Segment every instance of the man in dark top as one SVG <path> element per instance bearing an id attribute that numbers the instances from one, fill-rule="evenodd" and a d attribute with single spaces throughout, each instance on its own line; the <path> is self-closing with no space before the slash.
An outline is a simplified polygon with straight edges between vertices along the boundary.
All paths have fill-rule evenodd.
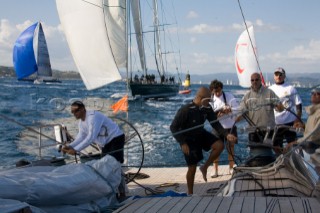
<path id="1" fill-rule="evenodd" d="M 182 151 L 184 154 L 188 169 L 186 176 L 188 190 L 188 194 L 193 194 L 194 179 L 198 162 L 202 160 L 203 158 L 202 150 L 208 151 L 212 149 L 209 157 L 203 166 L 200 167 L 204 180 L 207 181 L 206 174 L 207 176 L 207 169 L 220 154 L 223 150 L 224 146 L 222 141 L 211 133 L 205 130 L 203 125 L 206 120 L 208 120 L 213 128 L 218 132 L 220 136 L 227 137 L 227 140 L 234 143 L 237 139 L 234 135 L 228 134 L 217 120 L 216 116 L 209 104 L 211 93 L 209 89 L 205 87 L 201 87 L 197 92 L 196 97 L 194 98 L 192 103 L 182 106 L 178 111 L 170 127 L 171 132 L 175 138 L 180 144 Z"/>

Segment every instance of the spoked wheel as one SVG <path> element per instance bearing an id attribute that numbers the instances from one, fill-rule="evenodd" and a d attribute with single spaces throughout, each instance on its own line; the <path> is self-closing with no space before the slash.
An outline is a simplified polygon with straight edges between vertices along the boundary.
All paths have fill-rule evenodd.
<path id="1" fill-rule="evenodd" d="M 144 147 L 143 142 L 139 133 L 135 127 L 130 123 L 126 120 L 118 117 L 112 117 L 113 120 L 119 125 L 120 129 L 122 129 L 125 134 L 124 156 L 124 162 L 122 167 L 126 174 L 125 175 L 126 179 L 126 183 L 128 183 L 134 180 L 138 175 L 143 165 L 144 159 Z"/>

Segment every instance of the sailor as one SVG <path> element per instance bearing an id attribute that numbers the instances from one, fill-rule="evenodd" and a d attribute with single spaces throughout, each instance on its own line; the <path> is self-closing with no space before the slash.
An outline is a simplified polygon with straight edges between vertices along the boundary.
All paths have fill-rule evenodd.
<path id="1" fill-rule="evenodd" d="M 243 118 L 248 122 L 250 126 L 256 127 L 255 131 L 249 133 L 249 137 L 250 157 L 246 164 L 249 166 L 263 166 L 269 164 L 275 160 L 275 156 L 272 150 L 273 144 L 263 144 L 266 134 L 267 134 L 269 140 L 271 140 L 273 134 L 273 130 L 269 131 L 267 130 L 273 128 L 275 124 L 274 108 L 281 112 L 283 109 L 281 104 L 279 104 L 279 100 L 275 93 L 271 90 L 263 86 L 262 87 L 261 77 L 259 73 L 253 73 L 251 76 L 251 87 L 249 91 L 245 94 L 240 104 L 240 108 L 244 113 L 235 120 L 239 121 Z"/>
<path id="2" fill-rule="evenodd" d="M 281 112 L 274 110 L 275 118 L 276 125 L 292 126 L 297 125 L 298 122 L 302 122 L 301 118 L 302 112 L 302 102 L 300 97 L 295 88 L 291 85 L 285 82 L 286 77 L 286 73 L 283 68 L 279 67 L 274 72 L 274 78 L 275 84 L 269 87 L 280 99 L 280 100 L 286 109 Z M 296 132 L 292 131 L 285 127 L 281 128 L 281 126 L 277 131 L 276 137 L 273 145 L 283 148 L 284 138 L 288 144 L 297 140 L 297 136 Z M 280 149 L 275 149 L 277 154 L 281 154 L 281 152 L 276 150 L 282 150 Z"/>
<path id="3" fill-rule="evenodd" d="M 223 91 L 223 83 L 217 80 L 213 80 L 209 86 L 211 93 L 211 100 L 210 104 L 212 107 L 217 117 L 222 119 L 219 120 L 220 123 L 226 131 L 231 133 L 237 137 L 237 127 L 235 126 L 235 122 L 236 116 L 229 116 L 232 114 L 232 110 L 237 109 L 239 105 L 236 99 L 231 93 Z M 230 142 L 224 137 L 220 139 L 225 142 L 226 142 L 225 147 L 228 153 L 229 169 L 229 174 L 232 174 L 233 169 L 234 165 L 234 144 L 238 142 L 232 143 Z M 219 156 L 214 162 L 214 169 L 211 175 L 212 178 L 218 177 L 218 172 Z"/>
<path id="4" fill-rule="evenodd" d="M 204 180 L 207 181 L 207 169 L 220 154 L 223 150 L 224 146 L 221 140 L 209 132 L 205 130 L 203 126 L 205 121 L 208 120 L 213 128 L 215 128 L 221 137 L 226 137 L 228 141 L 235 142 L 237 137 L 226 132 L 219 122 L 215 122 L 217 118 L 209 104 L 211 94 L 209 89 L 205 87 L 200 87 L 192 103 L 182 106 L 178 111 L 170 127 L 170 129 L 174 137 L 180 145 L 186 161 L 188 168 L 186 176 L 188 190 L 188 194 L 193 194 L 193 189 L 194 181 L 197 165 L 203 158 L 202 150 L 208 151 L 212 150 L 205 164 L 200 167 Z"/>
<path id="5" fill-rule="evenodd" d="M 304 128 L 304 137 L 300 138 L 296 141 L 287 145 L 285 151 L 289 150 L 293 144 L 301 143 L 305 141 L 309 142 L 305 143 L 304 148 L 307 148 L 310 153 L 313 153 L 315 149 L 319 148 L 320 146 L 320 88 L 316 88 L 311 91 L 311 105 L 310 105 L 306 107 L 305 108 L 306 113 L 307 111 L 308 117 L 307 121 L 305 125 L 302 123 L 298 123 L 293 127 L 300 128 Z"/>
<path id="6" fill-rule="evenodd" d="M 91 144 L 94 143 L 100 147 L 102 151 L 102 156 L 109 154 L 114 157 L 120 163 L 124 163 L 124 151 L 125 135 L 116 123 L 106 116 L 100 112 L 92 110 L 86 110 L 85 105 L 80 101 L 76 101 L 71 104 L 71 112 L 78 121 L 79 119 L 79 132 L 76 137 L 74 141 L 68 145 L 63 147 L 62 151 L 71 155 L 74 155 L 87 147 Z M 124 178 L 122 178 L 122 181 L 119 187 L 120 199 L 124 199 L 122 198 L 125 197 L 125 185 Z"/>

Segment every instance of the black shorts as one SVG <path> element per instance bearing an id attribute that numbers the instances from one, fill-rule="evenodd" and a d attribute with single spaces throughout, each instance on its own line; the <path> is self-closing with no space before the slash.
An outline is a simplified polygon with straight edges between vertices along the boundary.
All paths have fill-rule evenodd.
<path id="1" fill-rule="evenodd" d="M 184 155 L 187 165 L 195 165 L 203 159 L 203 155 L 202 150 L 209 151 L 214 143 L 218 140 L 220 139 L 218 138 L 212 134 L 204 130 L 202 133 L 203 134 L 200 134 L 191 139 L 191 138 L 186 141 L 188 142 L 186 142 L 189 147 L 190 153 L 189 151 L 189 155 L 184 154 Z"/>
<path id="2" fill-rule="evenodd" d="M 116 158 L 116 160 L 123 164 L 124 160 L 124 149 L 123 151 L 125 140 L 125 135 L 123 134 L 119 136 L 114 138 L 107 144 L 102 148 L 102 154 L 109 154 L 114 157 Z"/>

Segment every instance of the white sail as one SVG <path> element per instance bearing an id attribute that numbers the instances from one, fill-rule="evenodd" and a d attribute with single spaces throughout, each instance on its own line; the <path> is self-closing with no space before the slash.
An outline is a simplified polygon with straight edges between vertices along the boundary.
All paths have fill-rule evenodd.
<path id="1" fill-rule="evenodd" d="M 133 21 L 134 28 L 135 30 L 137 45 L 139 53 L 141 68 L 146 75 L 146 62 L 144 44 L 143 37 L 142 22 L 141 17 L 140 0 L 132 0 L 131 3 L 131 10 Z"/>
<path id="2" fill-rule="evenodd" d="M 56 0 L 57 8 L 62 26 L 67 39 L 68 44 L 77 67 L 85 85 L 88 90 L 99 88 L 107 84 L 122 79 L 118 70 L 117 63 L 115 58 L 118 53 L 116 49 L 112 51 L 111 43 L 118 43 L 116 39 L 110 42 L 113 38 L 107 32 L 113 32 L 112 35 L 122 35 L 122 28 L 119 28 L 118 23 L 116 20 L 113 26 L 106 26 L 106 23 L 112 23 L 106 21 L 107 17 L 112 17 L 113 14 L 105 15 L 106 10 L 104 8 L 104 0 L 88 0 L 84 1 L 74 0 Z M 110 2 L 114 5 L 117 2 L 121 2 L 121 0 L 117 1 L 110 1 L 106 1 L 106 5 Z M 121 60 L 119 60 L 118 64 L 122 64 Z"/>
<path id="3" fill-rule="evenodd" d="M 243 87 L 250 87 L 251 85 L 250 78 L 252 73 L 259 73 L 258 66 L 255 56 L 254 51 L 257 52 L 253 26 L 250 26 L 247 32 L 247 30 L 243 31 L 238 40 L 236 44 L 235 51 L 235 66 L 236 68 L 239 81 L 239 85 Z M 251 46 L 250 38 L 251 38 L 252 44 Z M 250 37 L 249 39 L 248 33 L 249 32 Z M 252 47 L 253 44 L 253 49 Z"/>
<path id="4" fill-rule="evenodd" d="M 118 68 L 127 68 L 127 47 L 126 14 L 126 0 L 104 0 L 104 11 L 107 31 L 112 52 Z"/>

